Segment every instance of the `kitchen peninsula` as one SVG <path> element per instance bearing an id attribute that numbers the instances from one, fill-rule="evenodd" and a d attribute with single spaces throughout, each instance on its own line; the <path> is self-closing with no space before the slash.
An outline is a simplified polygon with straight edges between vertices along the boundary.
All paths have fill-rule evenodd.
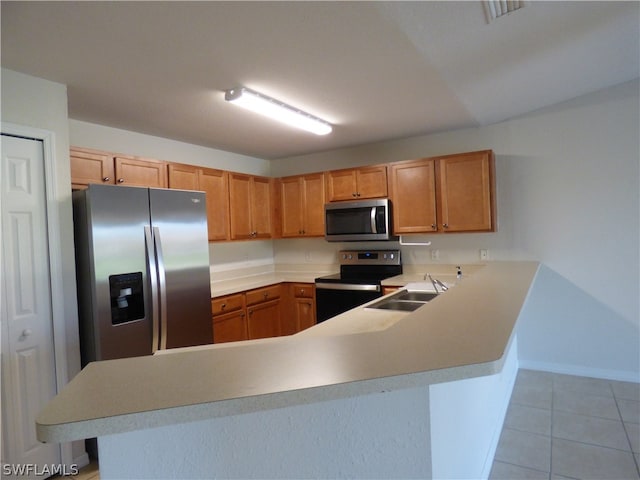
<path id="1" fill-rule="evenodd" d="M 427 478 L 487 476 L 517 370 L 517 344 L 515 326 L 539 266 L 537 262 L 491 262 L 422 308 L 410 313 L 371 311 L 361 307 L 293 336 L 192 348 L 160 355 L 91 363 L 41 412 L 37 422 L 38 439 L 49 443 L 98 437 L 101 478 L 191 478 L 412 477 Z M 345 327 L 352 318 L 358 329 Z M 370 329 L 362 319 L 371 318 Z"/>

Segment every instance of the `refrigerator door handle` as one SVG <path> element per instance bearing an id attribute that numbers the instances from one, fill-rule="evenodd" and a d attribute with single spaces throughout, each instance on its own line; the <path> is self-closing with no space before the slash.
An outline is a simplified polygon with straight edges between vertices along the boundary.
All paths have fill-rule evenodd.
<path id="1" fill-rule="evenodd" d="M 160 333 L 159 328 L 160 324 L 158 306 L 158 270 L 156 262 L 156 251 L 152 233 L 150 226 L 144 226 L 148 272 L 150 280 L 151 298 L 152 336 L 152 353 L 155 353 L 158 349 Z"/>
<path id="2" fill-rule="evenodd" d="M 159 349 L 163 350 L 167 348 L 167 301 L 166 278 L 166 272 L 163 257 L 162 248 L 162 244 L 160 236 L 160 231 L 158 227 L 153 227 L 153 237 L 157 260 L 160 301 L 160 340 Z"/>

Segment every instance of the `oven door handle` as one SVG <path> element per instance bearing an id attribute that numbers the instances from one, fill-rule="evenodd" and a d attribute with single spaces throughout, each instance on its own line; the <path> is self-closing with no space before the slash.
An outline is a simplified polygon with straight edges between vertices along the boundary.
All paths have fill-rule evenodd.
<path id="1" fill-rule="evenodd" d="M 315 282 L 316 289 L 339 290 L 364 291 L 374 291 L 378 292 L 382 290 L 380 285 L 362 284 L 356 284 L 334 283 L 327 283 Z"/>

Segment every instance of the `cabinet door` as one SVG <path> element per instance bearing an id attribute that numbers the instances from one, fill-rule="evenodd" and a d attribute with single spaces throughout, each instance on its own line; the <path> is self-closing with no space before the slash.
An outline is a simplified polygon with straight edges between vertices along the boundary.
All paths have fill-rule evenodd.
<path id="1" fill-rule="evenodd" d="M 357 189 L 356 196 L 359 198 L 370 198 L 387 197 L 387 185 L 386 166 L 373 166 L 360 168 L 356 172 Z"/>
<path id="2" fill-rule="evenodd" d="M 295 312 L 297 328 L 297 331 L 301 331 L 316 324 L 314 299 L 308 298 L 295 298 Z"/>
<path id="3" fill-rule="evenodd" d="M 305 175 L 302 179 L 304 198 L 303 231 L 303 236 L 324 236 L 325 230 L 324 214 L 325 194 L 325 190 L 324 173 Z"/>
<path id="4" fill-rule="evenodd" d="M 282 237 L 300 237 L 303 233 L 304 198 L 303 187 L 301 177 L 288 177 L 281 179 L 280 188 L 282 219 Z"/>
<path id="5" fill-rule="evenodd" d="M 272 179 L 265 177 L 252 177 L 251 202 L 251 223 L 253 227 L 254 238 L 272 238 L 272 222 L 271 224 L 272 210 L 271 197 Z"/>
<path id="6" fill-rule="evenodd" d="M 230 235 L 232 240 L 247 239 L 252 238 L 251 209 L 251 204 L 250 185 L 251 177 L 247 175 L 235 173 L 229 173 L 229 192 L 230 214 Z"/>
<path id="7" fill-rule="evenodd" d="M 244 309 L 238 311 L 218 316 L 213 319 L 213 340 L 216 344 L 236 341 L 247 340 L 248 336 L 247 324 L 245 311 Z"/>
<path id="8" fill-rule="evenodd" d="M 440 205 L 440 216 L 441 226 L 444 232 L 483 231 L 495 231 L 494 196 L 493 191 L 494 163 L 492 152 L 486 151 L 459 155 L 438 159 L 438 182 L 441 200 Z"/>
<path id="9" fill-rule="evenodd" d="M 416 161 L 393 164 L 390 169 L 390 196 L 392 201 L 394 233 L 398 234 L 407 233 L 419 233 L 437 231 L 435 179 L 435 162 L 431 159 L 425 159 Z"/>
<path id="10" fill-rule="evenodd" d="M 280 335 L 280 299 L 264 302 L 247 308 L 248 333 L 249 339 L 266 338 Z"/>
<path id="11" fill-rule="evenodd" d="M 83 189 L 92 183 L 115 184 L 114 171 L 114 162 L 113 157 L 110 153 L 72 147 L 70 150 L 70 162 L 72 189 Z"/>
<path id="12" fill-rule="evenodd" d="M 335 201 L 352 200 L 356 199 L 357 194 L 356 189 L 356 171 L 352 169 L 347 170 L 340 170 L 328 172 L 327 181 L 327 193 L 329 201 Z"/>
<path id="13" fill-rule="evenodd" d="M 192 190 L 199 190 L 198 185 L 198 168 L 190 165 L 176 164 L 172 163 L 168 165 L 168 182 L 169 188 L 175 189 Z"/>
<path id="14" fill-rule="evenodd" d="M 198 170 L 198 178 L 199 190 L 206 192 L 208 229 L 208 237 L 209 241 L 222 241 L 230 239 L 229 228 L 229 192 L 228 175 L 225 171 L 203 168 Z"/>
<path id="15" fill-rule="evenodd" d="M 115 157 L 115 163 L 116 183 L 120 185 L 137 186 L 166 188 L 168 184 L 167 179 L 167 167 L 165 163 L 159 161 L 126 157 Z"/>

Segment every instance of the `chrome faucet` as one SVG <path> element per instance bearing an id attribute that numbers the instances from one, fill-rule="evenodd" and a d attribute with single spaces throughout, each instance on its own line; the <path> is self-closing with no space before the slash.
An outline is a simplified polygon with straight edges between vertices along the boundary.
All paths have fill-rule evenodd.
<path id="1" fill-rule="evenodd" d="M 439 285 L 442 290 L 442 292 L 448 291 L 448 288 L 444 283 L 437 279 L 434 280 L 431 275 L 428 272 L 425 276 L 425 281 L 427 277 L 428 277 L 432 284 L 436 293 L 441 293 L 437 290 Z"/>

